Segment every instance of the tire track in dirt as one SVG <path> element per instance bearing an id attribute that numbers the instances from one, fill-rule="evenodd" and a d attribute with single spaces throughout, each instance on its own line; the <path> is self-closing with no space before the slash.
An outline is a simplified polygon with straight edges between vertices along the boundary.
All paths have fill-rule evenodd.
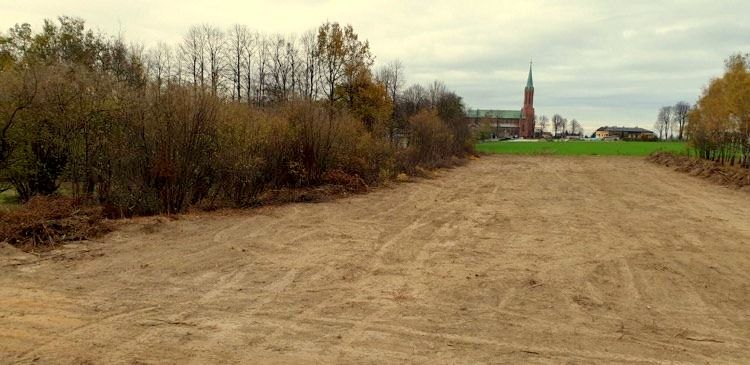
<path id="1" fill-rule="evenodd" d="M 353 343 L 364 340 L 367 336 L 366 333 L 389 308 L 389 306 L 382 306 L 380 310 L 375 311 L 356 323 L 352 329 L 344 336 L 344 340 L 337 348 L 339 352 L 346 352 L 351 348 Z M 443 223 L 428 236 L 419 238 L 425 242 L 414 256 L 414 262 L 408 265 L 403 275 L 404 281 L 400 284 L 403 287 L 416 285 L 412 282 L 411 284 L 407 283 L 423 266 L 429 251 L 437 244 L 432 242 L 431 238 L 439 234 L 446 223 Z M 420 225 L 411 225 L 400 232 L 379 248 L 376 254 L 381 260 L 376 262 L 372 265 L 371 272 L 384 266 L 382 259 L 384 251 L 389 249 L 398 238 L 407 237 L 419 228 L 425 226 L 426 224 Z M 451 215 L 451 212 L 438 215 L 439 219 L 431 218 L 430 223 L 434 226 L 435 221 L 441 221 Z M 417 220 L 424 219 L 429 216 L 435 215 L 435 212 L 427 212 Z M 361 295 L 357 300 L 363 300 L 364 299 Z M 419 289 L 415 294 L 419 297 Z"/>
<path id="2" fill-rule="evenodd" d="M 422 213 L 409 225 L 399 229 L 387 239 L 369 255 L 365 255 L 348 258 L 355 261 L 354 265 L 366 267 L 365 271 L 371 273 L 386 267 L 383 263 L 384 256 L 393 245 L 411 236 L 417 230 L 427 226 L 435 220 L 436 209 L 433 208 Z M 367 302 L 370 295 L 379 289 L 370 288 L 370 289 L 352 297 L 332 296 L 294 317 L 296 323 L 307 323 L 312 319 L 320 316 L 323 309 L 337 302 Z M 344 348 L 361 338 L 370 325 L 384 313 L 388 307 L 384 305 L 379 309 L 367 315 L 360 320 L 353 322 L 353 328 L 349 329 L 343 336 L 344 340 L 338 348 Z M 279 328 L 268 336 L 262 343 L 266 343 L 279 337 L 286 328 Z M 449 215 L 445 213 L 437 216 L 443 219 Z M 423 246 L 418 255 L 425 251 L 427 246 Z"/>
<path id="3" fill-rule="evenodd" d="M 750 231 L 745 218 L 750 211 L 749 196 L 684 176 L 636 159 L 491 156 L 439 174 L 435 180 L 422 180 L 330 202 L 268 208 L 245 215 L 193 217 L 167 222 L 151 230 L 128 229 L 92 244 L 106 256 L 59 262 L 47 259 L 36 264 L 33 271 L 0 264 L 0 285 L 8 295 L 26 295 L 24 305 L 12 301 L 0 314 L 0 327 L 26 331 L 0 347 L 12 361 L 62 363 L 85 361 L 123 363 L 142 362 L 219 363 L 417 363 L 564 363 L 741 363 L 750 356 L 750 286 Z M 33 295 L 24 294 L 24 288 L 37 288 Z M 63 322 L 67 316 L 82 322 Z"/>

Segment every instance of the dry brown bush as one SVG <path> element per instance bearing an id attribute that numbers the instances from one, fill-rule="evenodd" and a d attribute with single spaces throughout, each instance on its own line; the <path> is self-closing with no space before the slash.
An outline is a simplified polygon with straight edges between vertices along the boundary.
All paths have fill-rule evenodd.
<path id="1" fill-rule="evenodd" d="M 295 185 L 306 186 L 319 184 L 322 180 L 322 176 L 328 169 L 335 168 L 342 157 L 343 146 L 352 142 L 349 138 L 355 121 L 350 118 L 342 111 L 335 110 L 328 107 L 322 107 L 319 103 L 311 102 L 295 102 L 289 104 L 284 111 L 291 124 L 295 134 L 295 140 L 293 148 L 293 157 L 294 165 L 292 171 L 297 180 Z"/>
<path id="2" fill-rule="evenodd" d="M 368 190 L 368 185 L 360 176 L 349 174 L 341 170 L 331 170 L 324 173 L 323 180 L 325 184 L 331 185 L 340 186 L 351 192 L 364 192 Z"/>
<path id="3" fill-rule="evenodd" d="M 350 120 L 342 125 L 340 132 L 342 136 L 340 145 L 335 146 L 337 156 L 332 169 L 337 170 L 356 177 L 368 185 L 376 185 L 380 182 L 391 178 L 396 174 L 394 147 L 384 138 L 378 138 L 362 124 L 354 120 Z"/>
<path id="4" fill-rule="evenodd" d="M 65 241 L 73 241 L 89 239 L 108 232 L 110 228 L 103 220 L 102 207 L 97 205 L 86 204 L 83 200 L 64 197 L 37 196 L 31 199 L 21 207 L 7 211 L 0 211 L 0 241 L 6 241 L 11 244 L 28 250 L 45 249 Z"/>
<path id="5" fill-rule="evenodd" d="M 405 171 L 412 174 L 418 166 L 428 169 L 442 167 L 446 167 L 450 165 L 450 159 L 453 155 L 453 145 L 454 137 L 446 124 L 438 116 L 434 110 L 424 109 L 409 119 L 410 130 L 409 145 L 406 150 L 400 152 L 398 158 L 401 170 Z"/>
<path id="6" fill-rule="evenodd" d="M 271 112 L 265 112 L 240 104 L 233 104 L 224 109 L 218 128 L 218 146 L 213 163 L 217 174 L 216 193 L 240 207 L 258 204 L 258 195 L 268 188 L 286 184 L 289 180 L 289 168 L 294 139 L 294 132 L 287 120 Z"/>
<path id="7" fill-rule="evenodd" d="M 99 198 L 107 208 L 107 213 L 115 217 L 164 213 L 179 213 L 208 196 L 216 178 L 216 172 L 213 164 L 217 143 L 217 134 L 219 115 L 222 107 L 218 98 L 202 93 L 194 94 L 189 88 L 176 87 L 144 95 L 134 94 L 119 122 L 119 129 L 110 133 L 111 143 L 109 143 L 98 189 Z"/>
<path id="8" fill-rule="evenodd" d="M 395 165 L 393 147 L 383 138 L 377 137 L 360 122 L 344 110 L 331 109 L 317 102 L 297 102 L 287 105 L 283 112 L 289 120 L 295 136 L 292 152 L 291 176 L 296 177 L 296 183 L 292 186 L 310 186 L 322 183 L 326 171 L 339 170 L 362 179 L 368 184 L 375 184 L 382 179 L 393 175 Z"/>

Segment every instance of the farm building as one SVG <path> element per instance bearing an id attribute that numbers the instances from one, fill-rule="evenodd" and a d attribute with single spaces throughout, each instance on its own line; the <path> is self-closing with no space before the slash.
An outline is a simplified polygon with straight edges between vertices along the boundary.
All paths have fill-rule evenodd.
<path id="1" fill-rule="evenodd" d="M 595 133 L 596 138 L 601 139 L 611 139 L 613 138 L 627 140 L 651 140 L 656 138 L 654 132 L 638 127 L 613 127 L 605 126 L 597 129 Z"/>
<path id="2" fill-rule="evenodd" d="M 530 67 L 527 82 L 524 92 L 524 103 L 522 109 L 518 110 L 478 109 L 468 109 L 465 116 L 470 127 L 486 131 L 495 138 L 512 137 L 533 138 L 535 133 L 535 111 L 533 106 L 534 90 L 531 65 Z"/>

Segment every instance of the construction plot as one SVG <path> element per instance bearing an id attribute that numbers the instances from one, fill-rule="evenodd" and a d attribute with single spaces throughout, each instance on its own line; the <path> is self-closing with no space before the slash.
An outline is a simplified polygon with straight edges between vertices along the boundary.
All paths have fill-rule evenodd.
<path id="1" fill-rule="evenodd" d="M 238 212 L 188 215 L 174 221 L 163 218 L 139 218 L 95 242 L 76 244 L 36 257 L 6 245 L 0 248 L 0 363 L 367 363 L 562 363 L 746 363 L 750 357 L 750 193 L 721 186 L 635 158 L 487 156 L 456 169 L 441 171 L 435 179 L 422 180 L 326 203 L 291 205 Z"/>

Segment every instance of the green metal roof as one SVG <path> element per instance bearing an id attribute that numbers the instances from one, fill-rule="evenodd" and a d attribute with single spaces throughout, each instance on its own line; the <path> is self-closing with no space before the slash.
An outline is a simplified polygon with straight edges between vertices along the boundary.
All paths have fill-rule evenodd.
<path id="1" fill-rule="evenodd" d="M 514 119 L 516 120 L 521 118 L 521 110 L 505 110 L 483 109 L 471 109 L 466 112 L 466 117 L 477 118 L 483 118 L 506 119 Z"/>

